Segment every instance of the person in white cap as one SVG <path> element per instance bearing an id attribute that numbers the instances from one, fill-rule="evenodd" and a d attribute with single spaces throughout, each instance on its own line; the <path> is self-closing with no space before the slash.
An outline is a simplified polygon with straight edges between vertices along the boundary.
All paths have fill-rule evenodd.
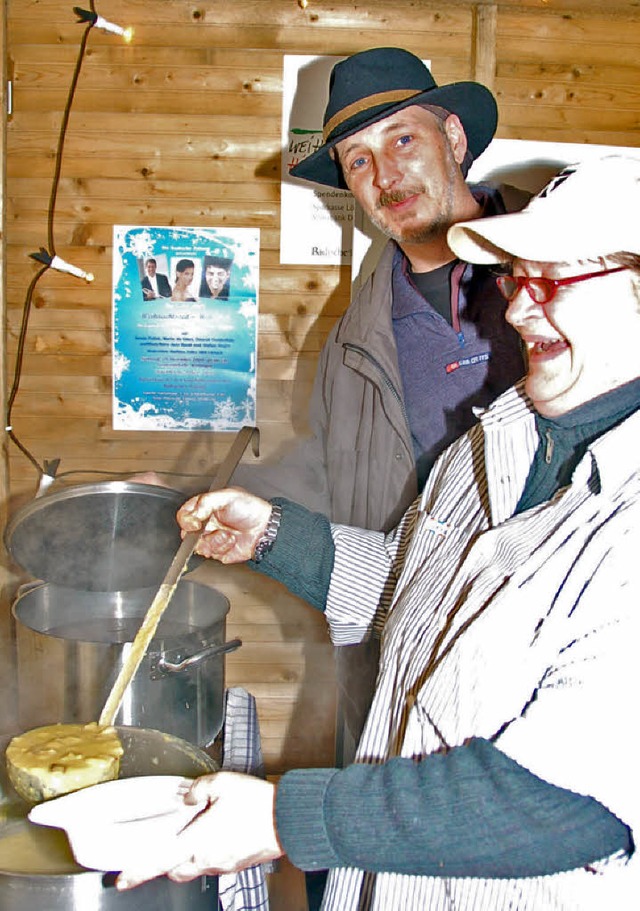
<path id="1" fill-rule="evenodd" d="M 195 782 L 191 799 L 208 800 L 209 808 L 151 865 L 132 863 L 119 880 L 124 888 L 165 871 L 177 881 L 282 855 L 304 870 L 331 868 L 323 902 L 324 911 L 547 911 L 635 911 L 640 893 L 640 859 L 633 848 L 640 834 L 636 717 L 638 695 L 640 467 L 636 449 L 640 425 L 640 159 L 612 156 L 565 168 L 522 213 L 461 223 L 450 230 L 449 241 L 460 256 L 504 267 L 497 284 L 508 301 L 507 318 L 527 345 L 528 375 L 485 410 L 478 423 L 440 456 L 421 495 L 390 535 L 337 525 L 288 501 L 267 502 L 236 488 L 204 494 L 187 501 L 177 515 L 183 531 L 202 530 L 197 551 L 225 563 L 244 562 L 280 580 L 324 613 L 342 638 L 358 641 L 372 621 L 384 632 L 376 691 L 354 764 L 344 769 L 293 769 L 275 785 L 242 776 L 212 775 Z"/>

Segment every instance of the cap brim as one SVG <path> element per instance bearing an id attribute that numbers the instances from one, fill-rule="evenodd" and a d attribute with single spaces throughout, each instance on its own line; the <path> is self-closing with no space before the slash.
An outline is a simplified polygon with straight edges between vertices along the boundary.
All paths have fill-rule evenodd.
<path id="1" fill-rule="evenodd" d="M 448 231 L 447 240 L 449 247 L 458 258 L 468 262 L 482 264 L 496 264 L 505 261 L 518 254 L 514 248 L 515 231 L 516 227 L 514 223 L 516 216 L 523 217 L 521 213 L 478 219 L 453 225 Z"/>
<path id="2" fill-rule="evenodd" d="M 340 166 L 332 157 L 331 151 L 338 142 L 407 107 L 423 103 L 428 103 L 444 108 L 459 117 L 464 127 L 469 149 L 475 160 L 482 153 L 492 140 L 497 126 L 497 105 L 491 92 L 483 85 L 473 82 L 461 82 L 429 89 L 395 105 L 385 106 L 370 117 L 362 120 L 322 146 L 290 170 L 292 176 L 339 189 L 347 189 Z"/>
<path id="3" fill-rule="evenodd" d="M 450 228 L 447 236 L 448 244 L 457 257 L 468 262 L 480 264 L 497 264 L 515 258 L 536 262 L 560 263 L 596 258 L 631 249 L 627 228 L 606 223 L 601 234 L 592 222 L 577 215 L 563 218 L 555 216 L 553 210 L 524 211 L 458 223 Z"/>

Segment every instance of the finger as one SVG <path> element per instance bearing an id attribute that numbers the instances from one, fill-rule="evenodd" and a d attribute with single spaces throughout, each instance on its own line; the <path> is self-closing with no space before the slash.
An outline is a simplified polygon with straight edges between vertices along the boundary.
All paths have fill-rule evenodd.
<path id="1" fill-rule="evenodd" d="M 193 805 L 200 804 L 209 805 L 217 799 L 218 795 L 217 779 L 220 773 L 216 772 L 205 775 L 199 777 L 193 781 L 184 797 L 185 804 Z"/>
<path id="2" fill-rule="evenodd" d="M 196 509 L 197 497 L 193 497 L 184 503 L 177 511 L 176 518 L 182 529 L 186 531 L 195 531 L 200 529 L 203 523 L 194 511 Z"/>
<path id="3" fill-rule="evenodd" d="M 232 551 L 236 544 L 236 539 L 234 534 L 228 532 L 217 530 L 218 531 L 208 532 L 196 542 L 195 552 L 200 555 L 206 557 L 214 557 L 219 560 L 225 555 Z"/>
<path id="4" fill-rule="evenodd" d="M 173 881 L 178 883 L 190 881 L 206 873 L 202 869 L 195 857 L 170 870 L 166 876 Z"/>
<path id="5" fill-rule="evenodd" d="M 193 854 L 193 847 L 174 838 L 159 846 L 153 858 L 141 863 L 135 864 L 119 873 L 115 884 L 117 889 L 124 891 L 168 873 L 169 871 L 186 863 Z"/>
<path id="6" fill-rule="evenodd" d="M 228 491 L 222 491 L 218 490 L 202 494 L 194 498 L 184 506 L 190 506 L 189 513 L 203 524 L 213 519 L 213 513 L 218 512 L 227 503 L 228 497 Z"/>
<path id="7" fill-rule="evenodd" d="M 126 891 L 167 873 L 167 870 L 159 869 L 156 867 L 135 867 L 121 872 L 118 876 L 115 882 L 116 888 L 120 891 Z"/>

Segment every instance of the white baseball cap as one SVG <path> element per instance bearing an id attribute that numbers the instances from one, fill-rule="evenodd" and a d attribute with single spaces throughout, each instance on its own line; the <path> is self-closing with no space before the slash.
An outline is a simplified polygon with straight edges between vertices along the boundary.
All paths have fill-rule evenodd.
<path id="1" fill-rule="evenodd" d="M 570 262 L 625 252 L 640 254 L 640 157 L 610 155 L 567 166 L 557 175 L 519 212 L 458 223 L 448 230 L 448 245 L 461 260 L 482 264 L 500 263 L 513 257 L 540 262 Z"/>

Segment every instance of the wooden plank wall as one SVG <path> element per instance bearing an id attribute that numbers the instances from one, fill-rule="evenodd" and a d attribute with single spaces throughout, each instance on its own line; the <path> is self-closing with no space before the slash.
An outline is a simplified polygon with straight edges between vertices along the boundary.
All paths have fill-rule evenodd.
<path id="1" fill-rule="evenodd" d="M 431 59 L 435 78 L 442 83 L 476 77 L 492 85 L 500 103 L 499 136 L 639 146 L 640 16 L 635 2 L 611 2 L 603 12 L 599 0 L 536 0 L 489 3 L 370 0 L 366 2 L 273 0 L 105 0 L 95 5 L 103 17 L 136 28 L 132 45 L 94 29 L 90 35 L 69 122 L 54 223 L 57 255 L 96 274 L 92 286 L 51 270 L 37 283 L 19 391 L 12 415 L 13 430 L 40 463 L 58 458 L 66 480 L 87 481 L 106 472 L 128 473 L 145 469 L 208 475 L 229 444 L 228 435 L 115 432 L 111 429 L 111 233 L 113 224 L 259 227 L 261 231 L 259 410 L 263 457 L 272 454 L 304 427 L 305 407 L 318 353 L 330 325 L 348 304 L 349 268 L 279 265 L 279 168 L 282 58 L 285 53 L 345 55 L 371 46 L 395 43 Z M 6 356 L 10 386 L 26 290 L 38 267 L 28 255 L 47 244 L 47 213 L 60 126 L 83 29 L 63 0 L 8 0 L 8 52 L 14 71 L 14 114 L 7 126 Z M 232 600 L 229 633 L 244 639 L 243 649 L 227 658 L 228 682 L 248 687 L 258 699 L 267 770 L 275 773 L 303 762 L 320 765 L 332 762 L 334 704 L 332 654 L 322 619 L 272 584 L 241 570 L 213 570 L 211 578 Z M 37 476 L 27 458 L 10 446 L 10 482 L 3 505 L 10 510 L 33 495 Z M 22 672 L 30 677 L 27 647 Z"/>
<path id="2" fill-rule="evenodd" d="M 14 628 L 9 608 L 14 588 L 13 576 L 5 560 L 0 557 L 0 691 L 5 696 L 0 702 L 0 730 L 10 730 L 15 727 L 16 685 L 15 643 Z M 6 131 L 3 127 L 0 145 L 0 170 L 2 191 L 0 201 L 0 296 L 3 315 L 5 311 L 5 272 L 6 250 L 5 213 Z M 0 447 L 0 525 L 4 528 L 7 518 L 8 496 L 8 470 L 7 435 L 3 432 Z M 4 5 L 0 15 L 0 43 L 1 65 L 0 105 L 2 110 L 7 110 L 6 74 L 6 9 Z M 0 352 L 0 395 L 3 403 L 6 399 L 5 370 L 5 344 Z"/>

